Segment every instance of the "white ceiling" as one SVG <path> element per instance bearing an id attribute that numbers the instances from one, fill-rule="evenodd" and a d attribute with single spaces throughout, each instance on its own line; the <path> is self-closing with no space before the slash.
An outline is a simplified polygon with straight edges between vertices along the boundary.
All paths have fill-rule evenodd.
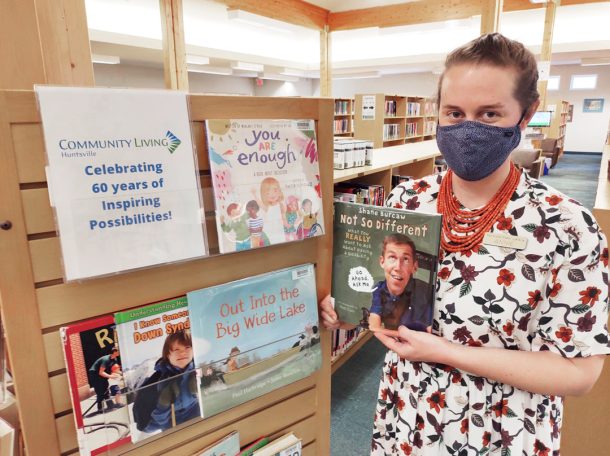
<path id="1" fill-rule="evenodd" d="M 321 7 L 334 12 L 344 11 L 358 9 L 374 7 L 394 4 L 416 2 L 421 0 L 343 0 L 306 0 L 307 2 Z"/>
<path id="2" fill-rule="evenodd" d="M 239 21 L 229 19 L 224 5 L 210 0 L 184 0 L 184 25 L 187 53 L 209 57 L 211 66 L 228 68 L 234 60 L 265 64 L 265 71 L 276 72 L 289 68 L 309 71 L 308 76 L 315 77 L 319 68 L 319 33 L 313 30 L 251 16 Z M 440 68 L 445 55 L 454 47 L 479 35 L 480 17 L 476 16 L 470 19 L 381 29 L 374 28 L 332 33 L 332 66 L 335 73 L 343 73 L 379 70 L 385 73 L 425 72 Z M 85 0 L 93 53 L 120 56 L 124 63 L 160 66 L 162 62 L 161 26 L 158 2 L 149 0 Z M 571 6 L 562 6 L 558 9 L 553 38 L 553 64 L 578 63 L 580 57 L 610 57 L 610 2 Z M 525 43 L 533 52 L 539 52 L 543 33 L 544 9 L 503 13 L 501 20 L 500 32 Z M 387 0 L 354 0 L 347 2 L 328 0 L 316 0 L 312 2 L 326 8 L 352 9 L 391 3 Z"/>

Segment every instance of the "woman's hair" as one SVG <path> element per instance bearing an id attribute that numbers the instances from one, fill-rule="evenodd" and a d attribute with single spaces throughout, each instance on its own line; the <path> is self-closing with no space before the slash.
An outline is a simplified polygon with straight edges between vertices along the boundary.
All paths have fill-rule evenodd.
<path id="1" fill-rule="evenodd" d="M 508 38 L 498 33 L 485 34 L 454 50 L 447 56 L 443 73 L 439 79 L 438 85 L 437 100 L 440 108 L 441 86 L 445 72 L 453 66 L 463 64 L 485 64 L 498 67 L 515 69 L 517 76 L 513 96 L 518 101 L 523 113 L 540 97 L 537 89 L 538 73 L 537 63 L 534 56 L 522 43 Z"/>
<path id="2" fill-rule="evenodd" d="M 281 188 L 280 184 L 278 180 L 272 177 L 265 177 L 261 182 L 260 188 L 261 200 L 262 203 L 265 208 L 269 205 L 267 199 L 266 201 L 265 195 L 268 189 L 273 186 L 277 186 L 280 192 L 280 200 L 283 200 L 284 197 Z"/>
<path id="3" fill-rule="evenodd" d="M 162 351 L 162 358 L 165 363 L 170 364 L 169 357 L 170 352 L 172 348 L 176 343 L 180 344 L 184 346 L 192 346 L 192 342 L 191 333 L 189 329 L 184 329 L 173 333 L 167 336 L 164 343 Z"/>

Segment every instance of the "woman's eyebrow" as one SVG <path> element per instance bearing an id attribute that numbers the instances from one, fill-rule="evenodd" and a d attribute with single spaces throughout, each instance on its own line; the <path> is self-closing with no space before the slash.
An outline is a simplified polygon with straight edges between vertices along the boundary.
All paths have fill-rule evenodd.
<path id="1" fill-rule="evenodd" d="M 493 104 L 480 106 L 478 108 L 479 110 L 486 109 L 501 109 L 505 107 L 503 103 L 497 103 Z M 449 109 L 462 110 L 462 108 L 458 106 L 454 105 L 444 105 L 443 104 L 442 109 Z"/>

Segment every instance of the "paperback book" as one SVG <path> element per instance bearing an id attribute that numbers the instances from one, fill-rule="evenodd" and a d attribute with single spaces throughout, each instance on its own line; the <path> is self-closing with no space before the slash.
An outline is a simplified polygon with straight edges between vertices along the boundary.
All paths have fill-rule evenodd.
<path id="1" fill-rule="evenodd" d="M 306 264 L 187 293 L 189 311 L 192 320 L 193 346 L 196 365 L 202 372 L 200 386 L 202 401 L 202 416 L 209 417 L 311 375 L 321 366 L 321 351 L 319 342 L 317 300 L 314 269 L 312 264 Z"/>
<path id="2" fill-rule="evenodd" d="M 121 359 L 118 351 L 114 320 L 112 316 L 104 316 L 60 329 L 75 421 L 80 454 L 84 456 L 104 454 L 109 450 L 131 441 L 129 418 L 122 390 Z"/>
<path id="3" fill-rule="evenodd" d="M 323 234 L 323 217 L 318 156 L 314 120 L 275 120 L 207 120 L 206 129 L 215 202 L 216 222 L 218 232 L 220 253 L 244 250 L 298 240 Z"/>
<path id="4" fill-rule="evenodd" d="M 440 241 L 441 215 L 341 202 L 335 202 L 335 210 L 333 247 L 334 251 L 332 289 L 336 309 L 342 321 L 373 330 L 396 330 L 401 324 L 411 329 L 424 331 L 432 325 L 434 301 L 434 288 Z"/>
<path id="5" fill-rule="evenodd" d="M 192 342 L 189 315 L 185 296 L 143 307 L 116 313 L 115 317 L 123 364 L 124 375 L 129 397 L 129 413 L 132 423 L 132 440 L 138 441 L 200 416 L 200 399 L 193 359 Z"/>
<path id="6" fill-rule="evenodd" d="M 239 432 L 235 431 L 220 440 L 193 455 L 196 456 L 237 456 L 240 452 L 240 443 Z"/>

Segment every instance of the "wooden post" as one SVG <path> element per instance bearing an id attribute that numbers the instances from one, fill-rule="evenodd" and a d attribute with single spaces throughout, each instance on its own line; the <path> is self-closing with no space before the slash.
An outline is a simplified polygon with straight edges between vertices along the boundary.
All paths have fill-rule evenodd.
<path id="1" fill-rule="evenodd" d="M 320 96 L 325 97 L 330 97 L 332 93 L 332 78 L 331 55 L 331 37 L 328 25 L 326 25 L 323 30 L 320 31 Z"/>
<path id="2" fill-rule="evenodd" d="M 552 45 L 553 31 L 557 6 L 559 6 L 559 0 L 551 0 L 546 5 L 543 41 L 541 50 L 540 61 L 538 61 L 544 65 L 548 65 L 550 71 L 550 64 L 552 53 Z M 539 110 L 543 110 L 546 109 L 546 97 L 548 81 L 538 81 L 538 89 L 540 96 L 540 105 Z"/>
<path id="3" fill-rule="evenodd" d="M 188 73 L 186 61 L 185 43 L 184 36 L 182 0 L 159 0 L 160 5 L 163 39 L 164 69 L 165 81 L 166 88 L 171 89 L 188 91 Z"/>
<path id="4" fill-rule="evenodd" d="M 490 33 L 499 32 L 500 18 L 503 7 L 503 0 L 483 0 L 482 4 L 481 19 L 481 35 Z"/>
<path id="5" fill-rule="evenodd" d="M 84 0 L 3 0 L 0 18 L 0 62 L 0 89 L 32 89 L 33 84 L 53 84 L 87 86 L 94 84 Z"/>

